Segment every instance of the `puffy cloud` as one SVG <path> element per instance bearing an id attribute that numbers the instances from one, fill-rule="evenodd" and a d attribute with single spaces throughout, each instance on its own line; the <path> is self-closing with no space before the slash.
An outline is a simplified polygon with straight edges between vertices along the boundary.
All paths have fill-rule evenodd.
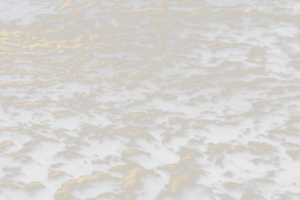
<path id="1" fill-rule="evenodd" d="M 120 180 L 117 178 L 112 177 L 111 175 L 100 171 L 95 171 L 90 175 L 86 175 L 82 176 L 77 179 L 73 179 L 69 180 L 62 184 L 60 188 L 55 192 L 54 197 L 54 198 L 58 200 L 61 199 L 80 199 L 84 198 L 93 197 L 98 194 L 101 193 L 112 190 L 117 186 L 117 184 Z"/>
<path id="2" fill-rule="evenodd" d="M 175 199 L 177 200 L 186 199 L 186 198 L 195 200 L 200 199 L 215 200 L 215 198 L 211 192 L 206 189 L 203 185 L 197 183 L 197 178 L 192 176 L 192 175 L 187 174 L 185 175 L 180 175 L 173 177 L 172 178 L 170 183 L 166 185 L 166 190 L 162 191 L 158 196 L 157 199 L 163 199 L 161 200 L 167 199 Z"/>
<path id="3" fill-rule="evenodd" d="M 2 1 L 0 11 L 1 28 L 0 37 L 0 167 L 0 199 L 53 199 L 118 200 L 225 199 L 299 199 L 300 184 L 297 169 L 300 165 L 299 140 L 299 66 L 300 54 L 299 15 L 299 1 L 262 1 L 162 0 L 108 0 L 90 1 L 54 0 L 34 2 L 24 1 Z"/>
<path id="4" fill-rule="evenodd" d="M 52 172 L 48 173 L 48 177 L 47 178 L 50 183 L 57 188 L 59 188 L 61 184 L 65 182 L 72 177 L 73 176 L 71 176 L 65 172 L 64 171 L 60 171 L 58 172 Z"/>
<path id="5" fill-rule="evenodd" d="M 12 200 L 19 199 L 25 197 L 26 199 L 26 195 L 22 188 L 23 185 L 15 184 L 14 185 L 14 181 L 11 179 L 4 179 L 0 181 L 0 188 L 1 194 L 0 192 L 0 197 L 4 199 L 14 199 Z"/>
<path id="6" fill-rule="evenodd" d="M 0 151 L 1 153 L 5 153 L 10 151 L 10 149 L 12 149 L 15 145 L 13 141 L 9 141 L 5 140 L 6 141 L 3 141 L 0 147 Z"/>
<path id="7" fill-rule="evenodd" d="M 32 182 L 28 183 L 25 187 L 25 191 L 27 195 L 28 195 L 30 199 L 38 199 L 45 198 L 45 197 L 49 199 L 49 194 L 50 194 L 46 187 L 41 183 L 37 181 L 36 182 Z"/>
<path id="8" fill-rule="evenodd" d="M 154 197 L 156 192 L 160 189 L 162 185 L 161 182 L 161 176 L 153 170 L 151 169 L 149 170 L 145 168 L 141 167 L 135 167 L 134 169 L 127 171 L 123 178 L 122 179 L 122 189 L 127 192 L 131 195 L 136 196 L 134 195 L 140 196 L 136 199 L 150 199 Z"/>

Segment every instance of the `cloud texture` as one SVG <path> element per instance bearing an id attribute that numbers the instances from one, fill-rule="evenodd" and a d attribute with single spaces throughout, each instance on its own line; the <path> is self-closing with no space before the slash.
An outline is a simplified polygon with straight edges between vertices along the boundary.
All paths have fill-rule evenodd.
<path id="1" fill-rule="evenodd" d="M 300 1 L 294 0 L 274 1 L 260 0 L 243 1 L 199 0 L 107 0 L 87 1 L 57 0 L 37 1 L 17 0 L 0 2 L 0 101 L 0 199 L 5 200 L 174 200 L 281 200 L 300 199 L 300 106 L 300 32 Z"/>

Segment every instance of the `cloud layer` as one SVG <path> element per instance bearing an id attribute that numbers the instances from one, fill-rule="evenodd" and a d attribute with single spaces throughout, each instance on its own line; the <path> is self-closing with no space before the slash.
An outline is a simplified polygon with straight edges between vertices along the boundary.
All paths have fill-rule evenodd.
<path id="1" fill-rule="evenodd" d="M 0 199 L 91 200 L 199 200 L 288 200 L 299 199 L 299 157 L 300 153 L 299 138 L 299 49 L 299 1 L 219 1 L 215 0 L 153 1 L 116 0 L 112 1 L 51 0 L 35 1 L 0 1 L 1 42 L 0 59 L 0 143 L 1 168 L 0 173 Z"/>

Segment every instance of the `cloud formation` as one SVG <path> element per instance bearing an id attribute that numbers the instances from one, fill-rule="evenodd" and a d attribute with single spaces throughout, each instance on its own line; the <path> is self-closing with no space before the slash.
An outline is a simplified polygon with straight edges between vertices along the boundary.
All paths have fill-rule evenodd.
<path id="1" fill-rule="evenodd" d="M 31 199 L 68 200 L 234 200 L 279 200 L 300 199 L 300 154 L 299 135 L 300 119 L 299 115 L 300 89 L 299 84 L 300 56 L 299 12 L 300 2 L 294 0 L 276 1 L 255 0 L 247 1 L 194 0 L 104 0 L 94 1 L 50 0 L 46 1 L 4 1 L 0 3 L 1 30 L 0 35 L 0 160 L 0 199 L 7 200 Z"/>

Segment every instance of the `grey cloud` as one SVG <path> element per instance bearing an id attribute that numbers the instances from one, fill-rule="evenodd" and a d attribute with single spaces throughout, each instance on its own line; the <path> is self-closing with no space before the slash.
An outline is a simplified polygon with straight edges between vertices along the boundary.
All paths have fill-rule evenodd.
<path id="1" fill-rule="evenodd" d="M 245 194 L 242 198 L 242 200 L 248 200 L 257 199 L 261 200 L 266 199 L 261 196 L 256 194 L 250 193 L 249 194 Z"/>

